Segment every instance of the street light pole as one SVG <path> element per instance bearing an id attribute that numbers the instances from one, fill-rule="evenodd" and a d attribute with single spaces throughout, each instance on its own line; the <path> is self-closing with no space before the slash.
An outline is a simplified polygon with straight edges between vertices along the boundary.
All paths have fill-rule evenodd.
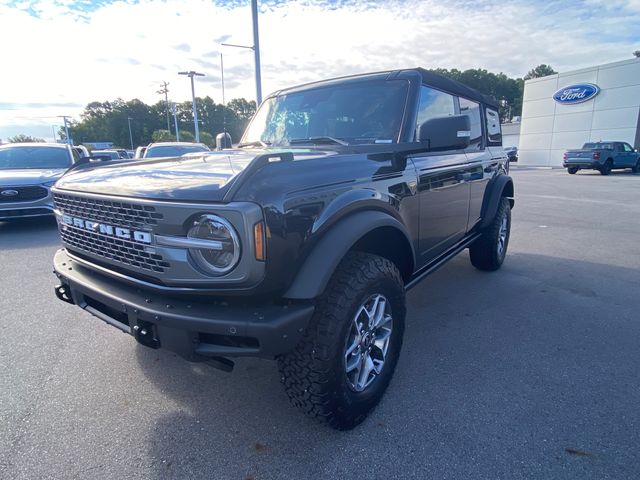
<path id="1" fill-rule="evenodd" d="M 176 103 L 172 102 L 171 107 L 174 120 L 175 129 L 176 133 L 176 141 L 179 142 L 180 140 L 178 125 L 177 116 L 177 112 Z"/>
<path id="2" fill-rule="evenodd" d="M 168 88 L 167 88 L 169 84 L 165 81 L 164 80 L 162 86 L 164 87 L 157 91 L 158 94 L 164 94 L 165 98 L 165 105 L 166 115 L 167 125 L 167 129 L 170 134 L 170 128 L 169 109 L 168 92 Z"/>
<path id="3" fill-rule="evenodd" d="M 59 118 L 63 118 L 64 122 L 65 132 L 66 138 L 66 142 L 67 144 L 71 144 L 71 140 L 69 134 L 68 126 L 67 121 L 68 116 L 58 116 Z"/>
<path id="4" fill-rule="evenodd" d="M 250 49 L 254 51 L 254 65 L 256 89 L 256 96 L 257 106 L 259 107 L 262 101 L 261 76 L 260 53 L 258 22 L 258 15 L 257 0 L 251 0 L 252 16 L 254 44 L 255 45 L 251 46 L 225 43 L 221 43 L 222 46 Z"/>
<path id="5" fill-rule="evenodd" d="M 133 142 L 132 138 L 131 121 L 131 117 L 129 117 L 127 118 L 128 122 L 129 134 L 130 138 L 131 150 L 134 150 Z"/>
<path id="6" fill-rule="evenodd" d="M 254 47 L 255 75 L 256 88 L 257 106 L 260 106 L 262 100 L 261 79 L 260 54 L 258 22 L 258 15 L 257 0 L 251 0 L 252 14 L 253 29 Z"/>
<path id="7" fill-rule="evenodd" d="M 191 82 L 192 98 L 194 122 L 195 141 L 198 142 L 200 141 L 199 136 L 199 129 L 197 113 L 195 92 L 194 85 L 194 76 L 204 76 L 204 74 L 193 71 L 178 72 L 179 75 L 185 75 L 190 77 Z"/>

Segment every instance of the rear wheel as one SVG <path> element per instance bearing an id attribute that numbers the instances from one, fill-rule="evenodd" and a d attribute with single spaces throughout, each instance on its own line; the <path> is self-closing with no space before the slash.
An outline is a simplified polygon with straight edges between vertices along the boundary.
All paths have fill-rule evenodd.
<path id="1" fill-rule="evenodd" d="M 387 259 L 371 254 L 352 252 L 345 257 L 335 272 L 322 296 L 317 300 L 315 313 L 301 341 L 292 352 L 279 357 L 278 366 L 285 389 L 292 404 L 309 416 L 340 430 L 351 429 L 361 423 L 380 400 L 392 377 L 400 352 L 404 327 L 405 305 L 403 282 L 397 267 Z"/>
<path id="2" fill-rule="evenodd" d="M 569 174 L 573 174 L 577 173 L 578 169 L 577 167 L 569 167 L 567 170 Z"/>
<path id="3" fill-rule="evenodd" d="M 611 173 L 612 167 L 612 163 L 610 159 L 605 162 L 605 163 L 600 169 L 600 173 L 603 175 L 608 175 Z"/>
<path id="4" fill-rule="evenodd" d="M 484 230 L 480 238 L 473 243 L 470 247 L 470 259 L 473 266 L 481 270 L 492 271 L 496 270 L 500 268 L 505 258 L 508 246 L 510 236 L 511 216 L 510 204 L 508 198 L 502 197 L 499 204 L 495 217 L 491 224 Z"/>

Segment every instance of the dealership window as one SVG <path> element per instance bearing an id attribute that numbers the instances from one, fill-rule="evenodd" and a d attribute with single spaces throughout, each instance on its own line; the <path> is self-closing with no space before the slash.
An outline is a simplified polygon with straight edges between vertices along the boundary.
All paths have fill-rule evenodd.
<path id="1" fill-rule="evenodd" d="M 480 109 L 480 104 L 460 97 L 459 101 L 460 107 L 460 114 L 467 115 L 470 121 L 470 130 L 471 132 L 469 149 L 478 149 L 482 148 L 482 133 Z"/>
<path id="2" fill-rule="evenodd" d="M 451 95 L 427 86 L 422 86 L 420 93 L 420 100 L 417 117 L 417 126 L 432 118 L 455 115 L 455 108 L 454 97 Z"/>
<path id="3" fill-rule="evenodd" d="M 501 144 L 502 140 L 500 123 L 499 116 L 498 112 L 494 110 L 487 108 L 486 111 L 486 124 L 488 141 L 491 143 Z"/>

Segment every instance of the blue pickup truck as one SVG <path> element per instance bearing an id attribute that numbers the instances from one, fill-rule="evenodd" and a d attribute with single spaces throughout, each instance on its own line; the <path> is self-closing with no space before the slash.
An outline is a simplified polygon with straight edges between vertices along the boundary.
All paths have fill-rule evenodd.
<path id="1" fill-rule="evenodd" d="M 563 165 L 567 170 L 569 174 L 575 174 L 578 170 L 585 169 L 592 169 L 599 170 L 602 175 L 607 175 L 614 169 L 625 169 L 629 168 L 635 173 L 640 173 L 640 154 L 635 150 L 626 142 L 607 141 L 585 143 L 581 149 L 577 150 L 569 150 L 563 154 Z"/>

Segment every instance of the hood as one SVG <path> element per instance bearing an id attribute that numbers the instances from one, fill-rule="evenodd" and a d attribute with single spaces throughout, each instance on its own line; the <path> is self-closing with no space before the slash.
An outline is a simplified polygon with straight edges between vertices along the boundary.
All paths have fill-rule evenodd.
<path id="1" fill-rule="evenodd" d="M 242 173 L 260 154 L 276 152 L 273 150 L 235 150 L 216 152 L 208 152 L 198 156 L 167 158 L 101 165 L 69 171 L 56 183 L 56 188 L 60 189 L 117 196 L 179 201 L 210 202 L 222 201 L 233 183 L 238 180 Z M 289 150 L 297 157 L 318 157 L 328 153 L 301 149 Z"/>
<path id="2" fill-rule="evenodd" d="M 11 186 L 36 185 L 53 182 L 59 178 L 65 173 L 66 169 L 10 169 L 8 170 L 0 170 L 0 186 Z"/>

